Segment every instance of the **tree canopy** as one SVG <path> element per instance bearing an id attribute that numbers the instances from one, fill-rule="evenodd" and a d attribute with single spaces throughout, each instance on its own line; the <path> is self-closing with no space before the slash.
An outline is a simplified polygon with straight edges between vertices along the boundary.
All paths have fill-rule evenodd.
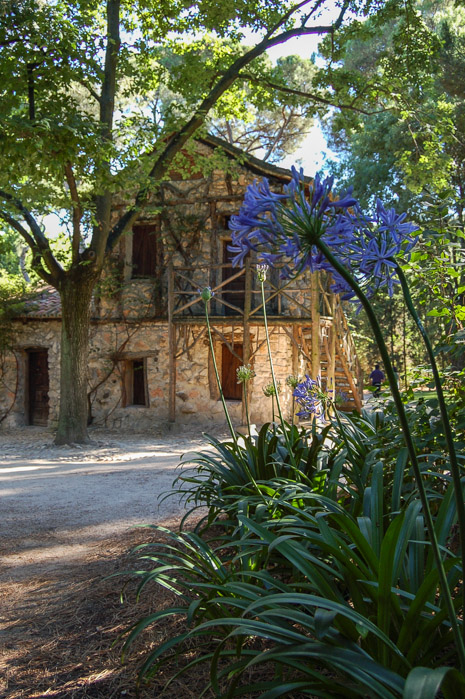
<path id="1" fill-rule="evenodd" d="M 414 255 L 408 272 L 425 319 L 437 342 L 445 347 L 444 334 L 454 348 L 454 339 L 462 329 L 465 315 L 463 302 L 464 280 L 463 268 L 465 159 L 464 123 L 465 70 L 465 10 L 452 1 L 421 0 L 408 6 L 408 12 L 398 16 L 386 10 L 339 33 L 335 50 L 326 40 L 323 50 L 326 56 L 333 55 L 337 60 L 329 74 L 320 73 L 318 80 L 346 97 L 355 90 L 359 105 L 365 110 L 372 108 L 374 113 L 340 111 L 331 115 L 326 123 L 330 144 L 339 157 L 339 162 L 328 165 L 343 184 L 351 184 L 366 207 L 378 197 L 415 217 L 423 230 L 421 248 Z M 399 358 L 406 354 L 404 336 L 409 334 L 409 328 L 392 307 L 393 302 L 380 300 L 393 352 Z M 408 348 L 410 362 L 415 364 L 421 361 L 413 345 Z M 363 336 L 366 330 L 360 317 L 354 321 Z"/>

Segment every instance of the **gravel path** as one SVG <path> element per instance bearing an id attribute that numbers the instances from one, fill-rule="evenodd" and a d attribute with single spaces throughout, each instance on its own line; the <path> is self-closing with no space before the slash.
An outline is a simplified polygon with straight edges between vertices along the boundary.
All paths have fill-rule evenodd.
<path id="1" fill-rule="evenodd" d="M 91 434 L 92 445 L 54 447 L 52 431 L 31 427 L 10 432 L 0 432 L 0 581 L 19 579 L 84 558 L 104 538 L 123 533 L 132 527 L 142 524 L 174 524 L 185 511 L 177 498 L 162 500 L 158 497 L 169 490 L 183 454 L 204 448 L 207 441 L 197 435 L 182 434 L 163 438 L 131 435 L 124 439 L 119 435 L 95 429 Z"/>

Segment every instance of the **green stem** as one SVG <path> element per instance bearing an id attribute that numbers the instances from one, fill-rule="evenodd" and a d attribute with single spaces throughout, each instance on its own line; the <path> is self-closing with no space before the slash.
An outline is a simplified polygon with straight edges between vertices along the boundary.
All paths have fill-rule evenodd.
<path id="1" fill-rule="evenodd" d="M 408 310 L 418 328 L 424 342 L 432 369 L 447 447 L 449 452 L 451 473 L 453 479 L 459 529 L 462 563 L 462 609 L 465 610 L 465 508 L 459 464 L 457 458 L 453 436 L 442 386 L 432 346 L 425 329 L 415 309 L 406 278 L 401 268 L 397 264 L 397 271 Z M 465 623 L 461 632 L 465 635 Z"/>
<path id="2" fill-rule="evenodd" d="M 251 428 L 249 416 L 248 402 L 247 393 L 247 384 L 245 381 L 243 384 L 244 396 L 244 398 L 246 417 L 249 438 L 251 438 Z"/>
<path id="3" fill-rule="evenodd" d="M 345 268 L 334 256 L 329 247 L 319 238 L 316 245 L 335 269 L 354 291 L 366 313 L 374 334 L 386 371 L 391 390 L 411 462 L 421 501 L 426 524 L 439 577 L 456 645 L 462 673 L 465 673 L 465 646 L 460 630 L 444 567 L 425 488 L 407 417 L 390 359 L 389 353 L 382 334 L 378 321 L 371 305 L 362 290 Z"/>
<path id="4" fill-rule="evenodd" d="M 264 324 L 267 346 L 268 354 L 270 365 L 273 385 L 275 391 L 276 403 L 282 429 L 291 462 L 295 469 L 297 468 L 289 439 L 283 417 L 278 392 L 278 386 L 276 381 L 270 343 L 267 319 L 266 304 L 263 280 L 260 280 L 261 288 L 261 294 L 264 318 Z M 274 414 L 273 416 L 273 422 L 274 420 Z"/>
<path id="5" fill-rule="evenodd" d="M 237 447 L 237 439 L 235 431 L 232 424 L 226 404 L 219 375 L 214 349 L 211 330 L 209 319 L 208 306 L 207 307 L 208 302 L 205 302 L 205 312 L 208 336 L 209 340 L 210 349 L 216 377 L 217 383 L 220 393 L 222 403 L 228 426 L 232 437 L 235 444 Z"/>

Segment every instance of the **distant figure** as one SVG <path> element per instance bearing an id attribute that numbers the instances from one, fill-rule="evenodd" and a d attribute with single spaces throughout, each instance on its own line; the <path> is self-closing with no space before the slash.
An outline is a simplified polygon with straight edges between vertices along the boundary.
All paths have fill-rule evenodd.
<path id="1" fill-rule="evenodd" d="M 371 382 L 373 387 L 375 387 L 375 392 L 374 390 L 373 395 L 378 396 L 380 393 L 382 383 L 385 379 L 385 374 L 380 370 L 380 366 L 378 363 L 370 375 Z"/>

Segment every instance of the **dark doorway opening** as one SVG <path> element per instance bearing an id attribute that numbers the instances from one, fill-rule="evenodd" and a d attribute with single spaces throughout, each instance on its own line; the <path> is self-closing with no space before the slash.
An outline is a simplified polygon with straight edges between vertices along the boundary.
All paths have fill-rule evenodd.
<path id="1" fill-rule="evenodd" d="M 148 406 L 147 378 L 146 371 L 146 360 L 143 358 L 139 359 L 128 360 L 125 362 L 124 379 L 123 407 L 127 407 L 132 405 L 141 406 Z"/>
<path id="2" fill-rule="evenodd" d="M 32 350 L 28 350 L 28 392 L 27 421 L 31 425 L 47 426 L 49 414 L 49 380 L 48 357 L 48 351 L 43 349 Z"/>
<path id="3" fill-rule="evenodd" d="M 242 359 L 243 355 L 243 345 L 234 343 L 233 349 L 236 354 L 233 354 L 226 344 L 222 344 L 222 388 L 225 399 L 232 400 L 242 400 L 242 384 L 237 384 L 237 370 L 243 363 Z"/>

